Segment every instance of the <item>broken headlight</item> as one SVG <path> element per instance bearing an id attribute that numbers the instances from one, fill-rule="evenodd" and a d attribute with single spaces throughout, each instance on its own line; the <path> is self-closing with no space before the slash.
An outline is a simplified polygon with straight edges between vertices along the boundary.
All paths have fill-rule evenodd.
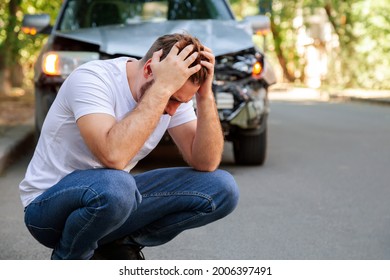
<path id="1" fill-rule="evenodd" d="M 258 96 L 259 90 L 263 87 L 260 80 L 263 68 L 263 56 L 253 48 L 247 50 L 222 56 L 216 58 L 214 88 L 214 92 L 216 96 L 217 106 L 220 113 L 220 117 L 225 120 L 230 118 L 228 117 L 241 108 L 243 104 L 253 101 L 259 102 L 259 99 L 264 98 Z"/>
<path id="2" fill-rule="evenodd" d="M 263 68 L 263 56 L 253 48 L 247 50 L 236 53 L 221 56 L 216 58 L 215 77 L 216 83 L 222 83 L 232 81 L 238 81 L 245 78 L 252 77 L 256 78 L 257 76 L 261 75 Z"/>

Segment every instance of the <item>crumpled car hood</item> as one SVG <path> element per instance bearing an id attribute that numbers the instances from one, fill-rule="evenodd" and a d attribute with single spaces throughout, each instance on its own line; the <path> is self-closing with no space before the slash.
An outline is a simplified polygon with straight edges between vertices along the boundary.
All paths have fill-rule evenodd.
<path id="1" fill-rule="evenodd" d="M 233 20 L 182 20 L 177 21 L 151 22 L 138 23 L 134 24 L 81 29 L 76 31 L 66 32 L 57 32 L 55 35 L 75 40 L 95 44 L 100 46 L 100 51 L 112 55 L 125 55 L 138 57 L 142 57 L 153 43 L 157 37 L 166 34 L 186 32 L 196 37 L 205 45 L 211 48 L 215 56 L 231 53 L 253 47 L 251 35 L 251 31 L 248 26 Z"/>

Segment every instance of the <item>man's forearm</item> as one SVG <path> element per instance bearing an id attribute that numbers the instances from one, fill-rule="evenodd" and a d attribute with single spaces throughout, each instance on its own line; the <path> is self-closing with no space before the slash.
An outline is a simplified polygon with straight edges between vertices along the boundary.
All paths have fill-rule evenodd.
<path id="1" fill-rule="evenodd" d="M 197 113 L 198 119 L 196 132 L 192 148 L 192 161 L 191 163 L 194 168 L 205 171 L 212 171 L 216 169 L 220 163 L 222 155 L 224 142 L 222 130 L 214 98 L 211 93 L 208 97 L 197 97 Z"/>
<path id="2" fill-rule="evenodd" d="M 112 157 L 112 161 L 117 165 L 118 169 L 123 169 L 126 165 L 139 151 L 155 129 L 164 111 L 164 109 L 169 98 L 169 95 L 157 94 L 151 89 L 143 98 L 139 103 L 136 109 L 131 112 L 122 120 L 114 125 L 107 135 L 107 148 L 108 146 Z"/>

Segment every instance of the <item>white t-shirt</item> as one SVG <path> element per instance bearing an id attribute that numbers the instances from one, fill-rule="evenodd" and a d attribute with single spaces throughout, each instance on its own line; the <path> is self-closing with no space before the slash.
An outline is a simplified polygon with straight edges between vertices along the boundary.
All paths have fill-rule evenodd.
<path id="1" fill-rule="evenodd" d="M 44 122 L 40 137 L 32 159 L 27 169 L 25 176 L 19 187 L 22 202 L 25 207 L 38 196 L 73 171 L 100 168 L 105 168 L 102 164 L 91 152 L 82 138 L 76 123 L 77 119 L 85 115 L 93 113 L 104 113 L 114 116 L 118 122 L 124 118 L 127 113 L 131 111 L 137 106 L 137 102 L 133 99 L 128 83 L 126 71 L 126 64 L 129 58 L 122 57 L 117 59 L 92 61 L 77 68 L 65 81 L 61 87 L 55 100 L 50 109 Z M 129 171 L 143 158 L 155 148 L 168 128 L 171 128 L 196 119 L 192 101 L 181 105 L 173 116 L 162 115 L 158 126 L 135 157 L 130 161 L 124 170 Z"/>

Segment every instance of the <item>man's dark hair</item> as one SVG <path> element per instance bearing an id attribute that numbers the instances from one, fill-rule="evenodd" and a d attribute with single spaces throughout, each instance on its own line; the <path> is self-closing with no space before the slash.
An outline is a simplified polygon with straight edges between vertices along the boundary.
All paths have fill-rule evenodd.
<path id="1" fill-rule="evenodd" d="M 192 36 L 188 34 L 183 34 L 175 33 L 161 36 L 154 42 L 148 51 L 142 59 L 142 62 L 145 63 L 153 56 L 153 53 L 161 49 L 164 51 L 160 59 L 162 60 L 166 57 L 173 46 L 179 41 L 179 52 L 189 45 L 194 45 L 194 49 L 189 55 L 197 51 L 199 54 L 195 61 L 189 66 L 191 67 L 200 64 L 200 60 L 209 60 L 199 53 L 204 50 L 203 46 L 197 38 Z M 200 85 L 206 80 L 208 73 L 206 67 L 202 66 L 201 70 L 194 74 L 190 77 L 190 81 L 195 84 Z"/>

